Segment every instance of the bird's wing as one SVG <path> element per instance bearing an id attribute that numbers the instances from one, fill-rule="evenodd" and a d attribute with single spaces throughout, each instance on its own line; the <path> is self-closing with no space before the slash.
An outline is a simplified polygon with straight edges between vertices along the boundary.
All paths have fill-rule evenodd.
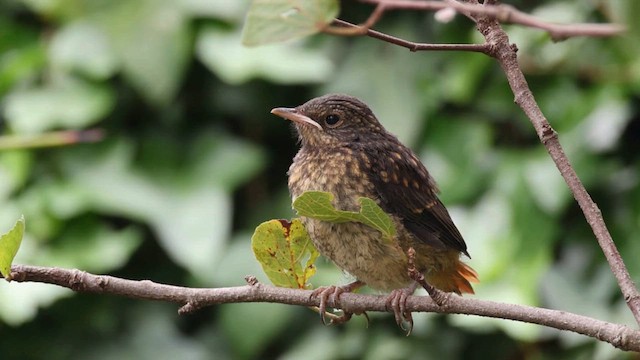
<path id="1" fill-rule="evenodd" d="M 395 215 L 402 219 L 403 224 L 417 239 L 438 248 L 449 248 L 458 250 L 468 256 L 466 245 L 460 233 L 454 224 L 447 210 L 437 196 L 437 186 L 426 169 L 413 152 L 399 143 L 395 143 L 400 147 L 377 146 L 367 157 L 371 171 L 371 180 L 381 199 L 381 207 L 387 212 Z"/>

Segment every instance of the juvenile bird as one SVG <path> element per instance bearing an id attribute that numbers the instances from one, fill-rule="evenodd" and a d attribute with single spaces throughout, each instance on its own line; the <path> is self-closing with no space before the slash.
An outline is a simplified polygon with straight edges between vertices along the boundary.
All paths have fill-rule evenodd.
<path id="1" fill-rule="evenodd" d="M 332 260 L 336 265 L 356 278 L 356 282 L 339 288 L 331 287 L 322 293 L 321 308 L 324 312 L 328 295 L 339 296 L 341 292 L 350 291 L 364 284 L 378 290 L 390 291 L 396 318 L 399 324 L 404 319 L 411 321 L 411 315 L 405 313 L 403 301 L 415 290 L 415 282 L 409 277 L 407 249 L 415 249 L 414 263 L 417 270 L 423 274 L 430 285 L 445 292 L 474 293 L 470 283 L 478 281 L 475 271 L 460 260 L 461 254 L 469 256 L 465 242 L 446 209 L 437 196 L 438 188 L 427 170 L 414 153 L 383 127 L 368 106 L 361 101 L 348 95 L 332 94 L 313 99 L 295 108 L 274 108 L 271 113 L 292 121 L 299 136 L 301 147 L 288 171 L 290 192 L 293 200 L 306 191 L 324 191 L 334 194 L 334 205 L 338 210 L 359 211 L 358 197 L 370 197 L 392 218 L 398 233 L 392 243 L 384 239 L 380 232 L 364 224 L 354 222 L 334 223 L 303 217 L 302 221 L 313 242 L 322 255 Z"/>

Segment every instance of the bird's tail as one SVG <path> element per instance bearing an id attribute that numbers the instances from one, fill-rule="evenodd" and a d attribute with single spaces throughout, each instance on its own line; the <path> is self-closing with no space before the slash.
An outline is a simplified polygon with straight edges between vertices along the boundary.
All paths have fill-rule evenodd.
<path id="1" fill-rule="evenodd" d="M 477 273 L 470 266 L 458 260 L 452 272 L 442 272 L 434 274 L 428 277 L 429 283 L 439 289 L 446 292 L 454 292 L 458 294 L 466 293 L 473 294 L 475 293 L 470 283 L 478 283 L 479 281 Z"/>

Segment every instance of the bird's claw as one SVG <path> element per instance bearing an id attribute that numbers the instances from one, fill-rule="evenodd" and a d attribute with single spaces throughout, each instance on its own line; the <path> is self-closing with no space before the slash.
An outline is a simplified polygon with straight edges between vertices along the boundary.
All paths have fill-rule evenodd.
<path id="1" fill-rule="evenodd" d="M 327 314 L 326 310 L 328 301 L 330 296 L 332 296 L 335 302 L 339 297 L 344 290 L 339 287 L 331 285 L 333 286 L 322 287 L 315 289 L 312 293 L 312 297 L 318 297 L 320 301 L 318 309 L 322 323 L 325 325 L 330 324 L 346 322 L 351 316 L 351 314 L 347 314 L 347 312 L 343 312 L 343 316 L 332 316 L 328 324 L 326 318 Z M 344 318 L 340 321 L 339 318 Z"/>
<path id="2" fill-rule="evenodd" d="M 350 292 L 358 288 L 363 285 L 361 282 L 356 281 L 356 282 L 342 286 L 333 286 L 321 287 L 313 291 L 311 296 L 320 298 L 320 303 L 318 309 L 323 325 L 341 324 L 346 322 L 351 319 L 353 313 L 343 310 L 342 311 L 342 315 L 336 315 L 331 313 L 327 313 L 327 303 L 330 297 L 332 297 L 334 304 L 338 301 L 341 294 L 346 292 Z M 326 316 L 330 317 L 330 322 L 326 321 Z"/>
<path id="3" fill-rule="evenodd" d="M 399 327 L 403 330 L 407 332 L 407 336 L 411 334 L 413 327 L 413 320 L 411 312 L 407 311 L 406 304 L 407 298 L 414 292 L 415 288 L 406 288 L 404 289 L 398 289 L 391 291 L 387 299 L 386 304 L 387 309 L 393 311 L 396 322 Z M 408 324 L 408 328 L 403 327 L 405 322 Z"/>

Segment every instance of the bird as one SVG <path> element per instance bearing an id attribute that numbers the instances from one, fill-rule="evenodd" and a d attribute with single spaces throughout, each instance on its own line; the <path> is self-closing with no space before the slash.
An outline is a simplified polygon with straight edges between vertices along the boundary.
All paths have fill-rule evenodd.
<path id="1" fill-rule="evenodd" d="M 392 241 L 386 240 L 379 231 L 365 224 L 354 222 L 334 223 L 307 217 L 300 218 L 312 241 L 321 254 L 356 279 L 353 283 L 339 287 L 329 287 L 321 291 L 321 317 L 326 307 L 328 295 L 338 296 L 344 291 L 352 291 L 364 285 L 376 290 L 390 293 L 388 304 L 392 304 L 398 326 L 405 320 L 413 326 L 411 315 L 405 307 L 406 298 L 415 291 L 417 284 L 408 274 L 409 260 L 407 253 L 410 248 L 414 251 L 412 263 L 428 284 L 441 291 L 459 294 L 474 293 L 471 283 L 478 282 L 478 274 L 460 259 L 462 255 L 470 258 L 464 239 L 438 196 L 439 191 L 435 181 L 416 154 L 385 129 L 369 107 L 362 101 L 346 94 L 329 94 L 309 100 L 296 108 L 277 107 L 270 112 L 292 122 L 297 133 L 300 147 L 288 171 L 288 185 L 293 201 L 306 191 L 323 191 L 333 194 L 333 205 L 339 210 L 358 211 L 360 206 L 358 199 L 363 196 L 374 200 L 391 218 L 396 228 L 396 235 Z"/>

